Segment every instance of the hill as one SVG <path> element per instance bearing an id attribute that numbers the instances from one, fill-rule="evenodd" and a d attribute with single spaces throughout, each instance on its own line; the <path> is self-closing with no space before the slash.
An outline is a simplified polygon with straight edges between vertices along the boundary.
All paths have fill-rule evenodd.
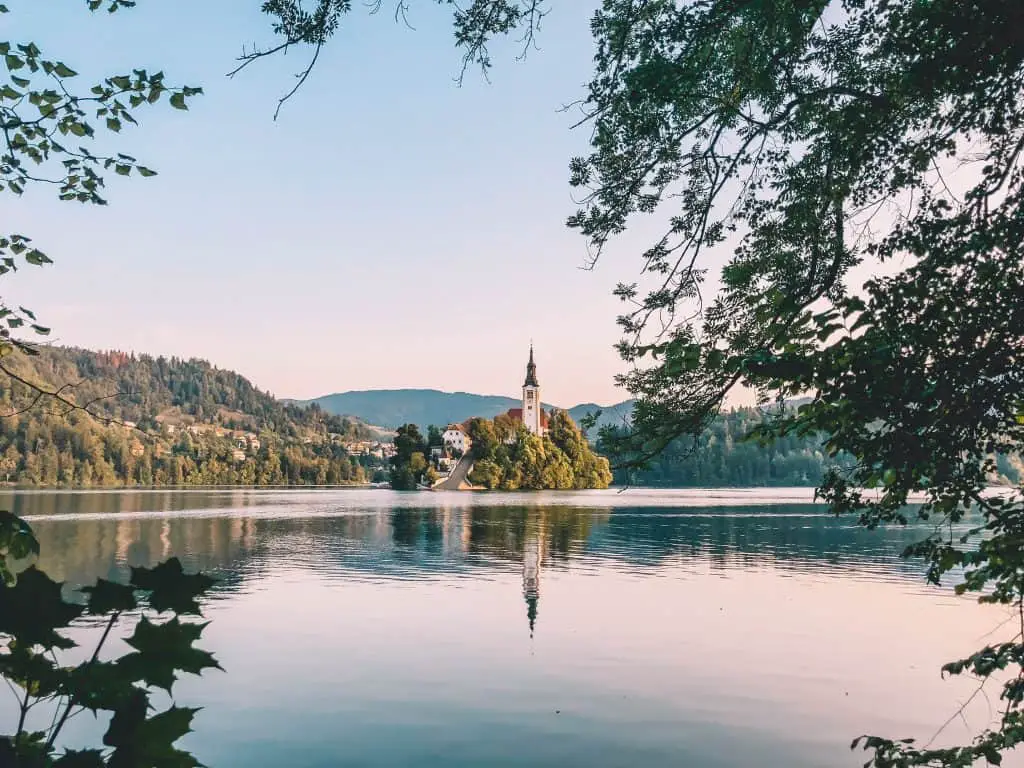
<path id="1" fill-rule="evenodd" d="M 327 414 L 318 407 L 282 403 L 235 372 L 219 369 L 205 361 L 46 346 L 34 357 L 17 354 L 4 358 L 4 366 L 19 378 L 56 391 L 89 411 L 75 410 L 49 399 L 35 403 L 31 390 L 0 372 L 0 477 L 0 480 L 37 485 L 70 485 L 93 486 L 186 484 L 310 484 L 361 481 L 369 462 L 350 456 L 344 446 L 375 439 L 376 433 L 359 420 Z"/>
<path id="2" fill-rule="evenodd" d="M 397 389 L 352 391 L 323 396 L 303 403 L 319 405 L 326 412 L 341 416 L 351 416 L 367 423 L 394 428 L 411 422 L 424 430 L 430 425 L 442 426 L 449 423 L 460 423 L 474 417 L 492 419 L 512 408 L 522 406 L 518 398 L 494 395 L 484 395 L 462 392 L 447 392 L 431 389 Z M 622 416 L 629 413 L 632 404 L 627 401 L 604 409 L 598 424 L 611 423 L 621 424 Z M 567 409 L 577 423 L 588 412 L 599 410 L 599 406 L 592 404 L 583 404 Z M 551 409 L 551 404 L 544 404 L 545 408 Z"/>

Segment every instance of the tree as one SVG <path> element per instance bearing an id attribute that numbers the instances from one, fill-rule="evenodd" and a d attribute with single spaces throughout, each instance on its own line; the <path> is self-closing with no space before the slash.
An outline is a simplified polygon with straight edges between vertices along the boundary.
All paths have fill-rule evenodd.
<path id="1" fill-rule="evenodd" d="M 571 182 L 588 196 L 569 223 L 588 239 L 596 255 L 639 214 L 658 213 L 669 221 L 664 233 L 643 253 L 645 284 L 623 283 L 616 292 L 627 303 L 620 352 L 633 369 L 620 379 L 636 397 L 632 433 L 612 437 L 621 464 L 642 464 L 680 436 L 702 433 L 737 386 L 754 388 L 764 402 L 806 396 L 811 402 L 786 410 L 754 431 L 764 443 L 820 433 L 829 455 L 849 454 L 850 465 L 830 468 L 818 490 L 835 513 L 854 513 L 867 527 L 916 517 L 936 524 L 933 534 L 905 554 L 924 557 L 931 582 L 961 567 L 965 578 L 955 589 L 1023 609 L 1024 503 L 1019 486 L 1008 498 L 992 499 L 982 491 L 1000 456 L 1021 451 L 1024 434 L 1024 211 L 1024 109 L 1024 5 L 1015 0 L 972 3 L 871 0 L 807 3 L 661 3 L 636 13 L 632 2 L 608 0 L 594 18 L 597 69 L 584 105 L 594 127 L 591 155 L 572 161 Z M 991 761 L 1024 740 L 1024 620 L 1005 639 L 943 669 L 988 678 L 995 670 L 1018 669 L 1001 689 L 1003 713 L 998 725 L 962 747 L 935 750 L 877 737 L 859 740 L 876 766 L 961 765 Z M 701 296 L 710 252 L 731 247 L 716 296 Z M 969 513 L 979 521 L 968 536 L 953 537 L 951 525 Z M 850 270 L 858 264 L 877 272 L 860 290 Z M 927 503 L 908 512 L 908 496 L 923 492 Z"/>
<path id="2" fill-rule="evenodd" d="M 493 421 L 479 417 L 474 417 L 467 422 L 466 431 L 471 441 L 470 454 L 474 459 L 487 458 L 493 457 L 495 451 L 498 445 L 498 440 Z"/>
<path id="3" fill-rule="evenodd" d="M 391 485 L 394 490 L 414 490 L 423 477 L 428 465 L 426 458 L 427 446 L 416 424 L 407 424 L 399 427 L 394 441 L 396 452 L 392 458 Z"/>
<path id="4" fill-rule="evenodd" d="M 396 453 L 396 458 L 403 461 L 408 461 L 415 452 L 423 453 L 427 452 L 427 448 L 422 436 L 416 424 L 407 424 L 398 428 L 394 442 Z"/>
<path id="5" fill-rule="evenodd" d="M 435 425 L 429 425 L 428 428 L 427 442 L 428 448 L 439 447 L 443 445 L 443 434 L 439 427 Z"/>

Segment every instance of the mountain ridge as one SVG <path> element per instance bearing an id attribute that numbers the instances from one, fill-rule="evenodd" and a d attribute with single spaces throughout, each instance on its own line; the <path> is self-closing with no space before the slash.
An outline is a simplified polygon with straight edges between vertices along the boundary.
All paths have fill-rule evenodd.
<path id="1" fill-rule="evenodd" d="M 509 410 L 521 406 L 521 399 L 502 395 L 485 395 L 461 391 L 451 392 L 430 388 L 398 388 L 394 389 L 354 390 L 333 393 L 308 400 L 288 400 L 298 405 L 317 405 L 326 412 L 338 416 L 347 416 L 381 427 L 394 428 L 410 422 L 424 428 L 430 425 L 444 426 L 449 423 L 458 423 L 476 416 L 490 419 Z M 601 410 L 598 426 L 608 423 L 621 424 L 631 410 L 632 400 L 627 400 L 606 406 L 583 402 L 566 409 L 576 423 L 588 413 Z M 558 407 L 543 402 L 544 408 Z"/>

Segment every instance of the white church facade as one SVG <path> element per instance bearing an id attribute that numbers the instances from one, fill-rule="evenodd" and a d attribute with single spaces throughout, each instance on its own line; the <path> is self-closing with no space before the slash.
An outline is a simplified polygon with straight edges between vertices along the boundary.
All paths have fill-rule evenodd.
<path id="1" fill-rule="evenodd" d="M 549 416 L 543 409 L 541 401 L 540 390 L 534 358 L 533 347 L 531 343 L 525 379 L 522 389 L 522 407 L 510 409 L 506 414 L 511 419 L 522 423 L 530 433 L 542 436 L 548 432 Z"/>

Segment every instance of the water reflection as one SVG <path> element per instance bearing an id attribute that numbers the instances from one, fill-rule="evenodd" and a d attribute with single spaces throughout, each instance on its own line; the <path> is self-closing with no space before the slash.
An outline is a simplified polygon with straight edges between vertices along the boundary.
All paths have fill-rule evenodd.
<path id="1" fill-rule="evenodd" d="M 70 504 L 41 497 L 27 505 L 35 512 L 30 518 L 42 546 L 44 569 L 73 585 L 126 577 L 128 565 L 151 565 L 177 555 L 190 567 L 219 577 L 219 590 L 231 592 L 277 563 L 366 580 L 484 577 L 492 571 L 520 567 L 531 630 L 537 617 L 541 568 L 593 570 L 606 567 L 629 571 L 655 571 L 662 566 L 715 570 L 768 567 L 799 572 L 827 572 L 920 582 L 920 567 L 898 560 L 900 551 L 925 533 L 914 528 L 867 532 L 849 521 L 828 517 L 812 505 L 723 506 L 668 509 L 661 506 L 574 506 L 558 503 L 558 496 L 543 497 L 535 504 L 483 506 L 487 498 L 471 497 L 463 503 L 428 504 L 437 496 L 426 494 L 414 497 L 421 506 L 383 509 L 348 503 L 342 493 L 298 515 L 278 495 L 247 492 L 232 494 L 129 494 L 89 495 Z M 72 514 L 44 515 L 38 510 L 69 508 Z M 96 511 L 98 503 L 117 507 L 114 514 Z"/>
<path id="2" fill-rule="evenodd" d="M 928 737 L 966 691 L 936 675 L 941 663 L 973 649 L 1001 616 L 924 586 L 919 566 L 900 562 L 899 551 L 925 533 L 921 528 L 870 532 L 821 514 L 821 508 L 769 496 L 758 506 L 746 499 L 716 505 L 665 494 L 512 494 L 239 493 L 89 495 L 70 503 L 21 499 L 42 544 L 44 569 L 74 584 L 124 576 L 128 565 L 151 565 L 172 555 L 219 577 L 206 643 L 229 673 L 182 683 L 182 703 L 206 706 L 189 741 L 203 763 L 220 768 L 446 765 L 565 766 L 697 765 L 836 766 L 862 763 L 844 747 L 863 731 Z M 966 712 L 974 726 L 987 712 Z"/>

